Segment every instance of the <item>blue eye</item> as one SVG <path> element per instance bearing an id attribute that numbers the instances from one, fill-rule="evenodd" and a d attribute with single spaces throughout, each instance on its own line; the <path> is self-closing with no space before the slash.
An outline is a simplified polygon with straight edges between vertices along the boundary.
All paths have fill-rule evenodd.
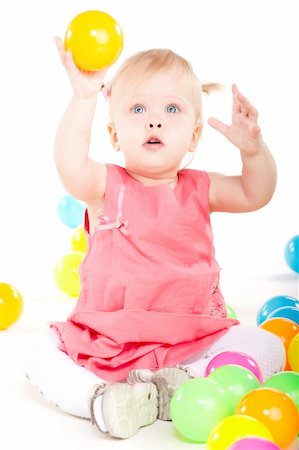
<path id="1" fill-rule="evenodd" d="M 179 112 L 179 108 L 175 105 L 168 105 L 166 108 L 166 112 L 171 113 L 175 113 Z"/>
<path id="2" fill-rule="evenodd" d="M 144 112 L 145 112 L 145 107 L 141 105 L 136 105 L 132 108 L 132 112 L 134 112 L 136 114 L 140 114 Z"/>

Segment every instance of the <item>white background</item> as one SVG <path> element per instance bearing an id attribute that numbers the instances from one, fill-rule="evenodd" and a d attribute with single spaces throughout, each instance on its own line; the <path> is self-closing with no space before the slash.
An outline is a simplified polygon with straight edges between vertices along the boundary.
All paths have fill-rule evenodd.
<path id="1" fill-rule="evenodd" d="M 58 34 L 63 37 L 68 23 L 79 12 L 90 9 L 101 9 L 115 17 L 123 28 L 125 43 L 123 52 L 116 66 L 111 69 L 111 74 L 126 57 L 139 50 L 154 47 L 169 47 L 190 60 L 201 82 L 216 81 L 227 86 L 227 94 L 216 94 L 205 100 L 205 116 L 213 115 L 225 121 L 230 121 L 231 100 L 230 85 L 234 82 L 258 109 L 263 135 L 275 158 L 278 169 L 278 185 L 273 200 L 262 210 L 246 214 L 215 214 L 213 218 L 216 252 L 225 285 L 247 286 L 262 276 L 294 280 L 294 275 L 285 263 L 283 253 L 286 242 L 299 231 L 298 210 L 298 78 L 298 8 L 296 0 L 207 0 L 163 1 L 121 0 L 93 1 L 81 0 L 23 1 L 4 2 L 0 8 L 1 75 L 0 194 L 0 281 L 10 283 L 19 289 L 26 300 L 60 295 L 53 279 L 53 269 L 57 260 L 70 251 L 70 242 L 73 231 L 60 222 L 56 210 L 59 201 L 66 193 L 57 176 L 52 155 L 54 138 L 57 126 L 71 96 L 71 91 L 67 77 L 57 55 L 53 37 Z M 239 152 L 221 136 L 207 126 L 191 167 L 233 174 L 240 172 Z M 111 150 L 105 125 L 107 121 L 107 104 L 101 100 L 94 123 L 91 151 L 93 158 L 103 162 L 123 163 Z"/>
<path id="2" fill-rule="evenodd" d="M 260 211 L 246 214 L 214 214 L 213 219 L 216 255 L 222 269 L 222 288 L 227 302 L 235 308 L 242 324 L 254 325 L 258 306 L 271 296 L 280 294 L 299 295 L 297 278 L 285 262 L 283 253 L 287 240 L 299 233 L 298 188 L 298 139 L 299 69 L 298 0 L 97 0 L 13 0 L 0 3 L 1 82 L 0 105 L 0 282 L 12 283 L 23 295 L 25 306 L 21 319 L 0 334 L 1 369 L 0 374 L 0 396 L 1 448 L 8 450 L 20 448 L 35 450 L 138 449 L 150 450 L 203 449 L 204 445 L 187 443 L 178 437 L 171 422 L 156 421 L 153 426 L 144 428 L 128 441 L 101 440 L 96 430 L 86 421 L 67 415 L 47 402 L 24 378 L 22 370 L 22 345 L 36 332 L 44 330 L 49 320 L 64 320 L 75 302 L 60 293 L 53 280 L 53 270 L 57 260 L 70 251 L 73 231 L 61 223 L 57 214 L 58 203 L 66 193 L 57 176 L 52 154 L 56 128 L 71 96 L 68 80 L 57 55 L 53 39 L 56 34 L 63 37 L 69 21 L 79 12 L 90 9 L 101 9 L 113 15 L 124 29 L 125 45 L 119 63 L 136 51 L 154 47 L 169 47 L 189 59 L 201 81 L 216 81 L 227 86 L 227 93 L 214 95 L 205 101 L 205 117 L 212 115 L 229 122 L 231 106 L 230 86 L 234 81 L 259 110 L 263 135 L 275 158 L 278 169 L 278 186 L 272 201 Z M 232 174 L 240 173 L 239 151 L 215 131 L 206 127 L 192 167 Z M 93 129 L 91 155 L 99 161 L 121 163 L 111 149 L 105 125 L 107 121 L 107 105 L 102 100 L 97 111 Z"/>

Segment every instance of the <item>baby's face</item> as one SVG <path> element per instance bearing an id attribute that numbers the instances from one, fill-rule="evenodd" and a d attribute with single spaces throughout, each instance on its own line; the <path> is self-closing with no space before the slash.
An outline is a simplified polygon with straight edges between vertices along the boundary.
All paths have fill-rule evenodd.
<path id="1" fill-rule="evenodd" d="M 185 76 L 179 76 L 175 69 L 165 71 L 155 74 L 150 78 L 146 78 L 138 83 L 134 88 L 126 85 L 126 89 L 121 89 L 121 85 L 115 87 L 112 93 L 112 125 L 110 129 L 111 139 L 115 147 L 120 149 L 124 155 L 127 168 L 133 171 L 145 172 L 153 174 L 163 173 L 163 171 L 177 171 L 186 152 L 194 150 L 200 134 L 200 126 L 197 122 L 195 109 L 192 98 L 194 94 L 190 80 Z"/>

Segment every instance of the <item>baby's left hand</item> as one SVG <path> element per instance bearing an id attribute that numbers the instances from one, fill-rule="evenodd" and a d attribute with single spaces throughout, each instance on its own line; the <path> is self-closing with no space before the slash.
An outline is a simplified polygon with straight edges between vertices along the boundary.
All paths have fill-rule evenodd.
<path id="1" fill-rule="evenodd" d="M 224 135 L 229 141 L 240 149 L 244 153 L 251 155 L 257 154 L 263 144 L 260 127 L 257 124 L 258 113 L 256 109 L 239 91 L 235 83 L 232 87 L 233 96 L 232 117 L 232 122 L 230 126 L 213 117 L 209 118 L 208 124 Z"/>

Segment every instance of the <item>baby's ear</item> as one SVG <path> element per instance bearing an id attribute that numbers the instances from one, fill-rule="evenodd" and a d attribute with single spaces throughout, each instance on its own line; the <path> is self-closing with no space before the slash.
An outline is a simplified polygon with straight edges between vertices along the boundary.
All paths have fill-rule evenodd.
<path id="1" fill-rule="evenodd" d="M 201 135 L 202 131 L 202 126 L 200 122 L 198 120 L 195 125 L 191 141 L 189 151 L 191 152 L 195 151 L 196 147 Z"/>
<path id="2" fill-rule="evenodd" d="M 102 84 L 101 89 L 102 92 L 105 100 L 108 100 L 111 96 L 111 92 L 112 90 L 111 83 L 109 82 L 105 84 Z"/>
<path id="3" fill-rule="evenodd" d="M 120 146 L 118 140 L 117 133 L 114 124 L 111 122 L 107 124 L 107 128 L 109 133 L 111 142 L 113 147 L 115 151 L 119 151 L 120 150 Z"/>

